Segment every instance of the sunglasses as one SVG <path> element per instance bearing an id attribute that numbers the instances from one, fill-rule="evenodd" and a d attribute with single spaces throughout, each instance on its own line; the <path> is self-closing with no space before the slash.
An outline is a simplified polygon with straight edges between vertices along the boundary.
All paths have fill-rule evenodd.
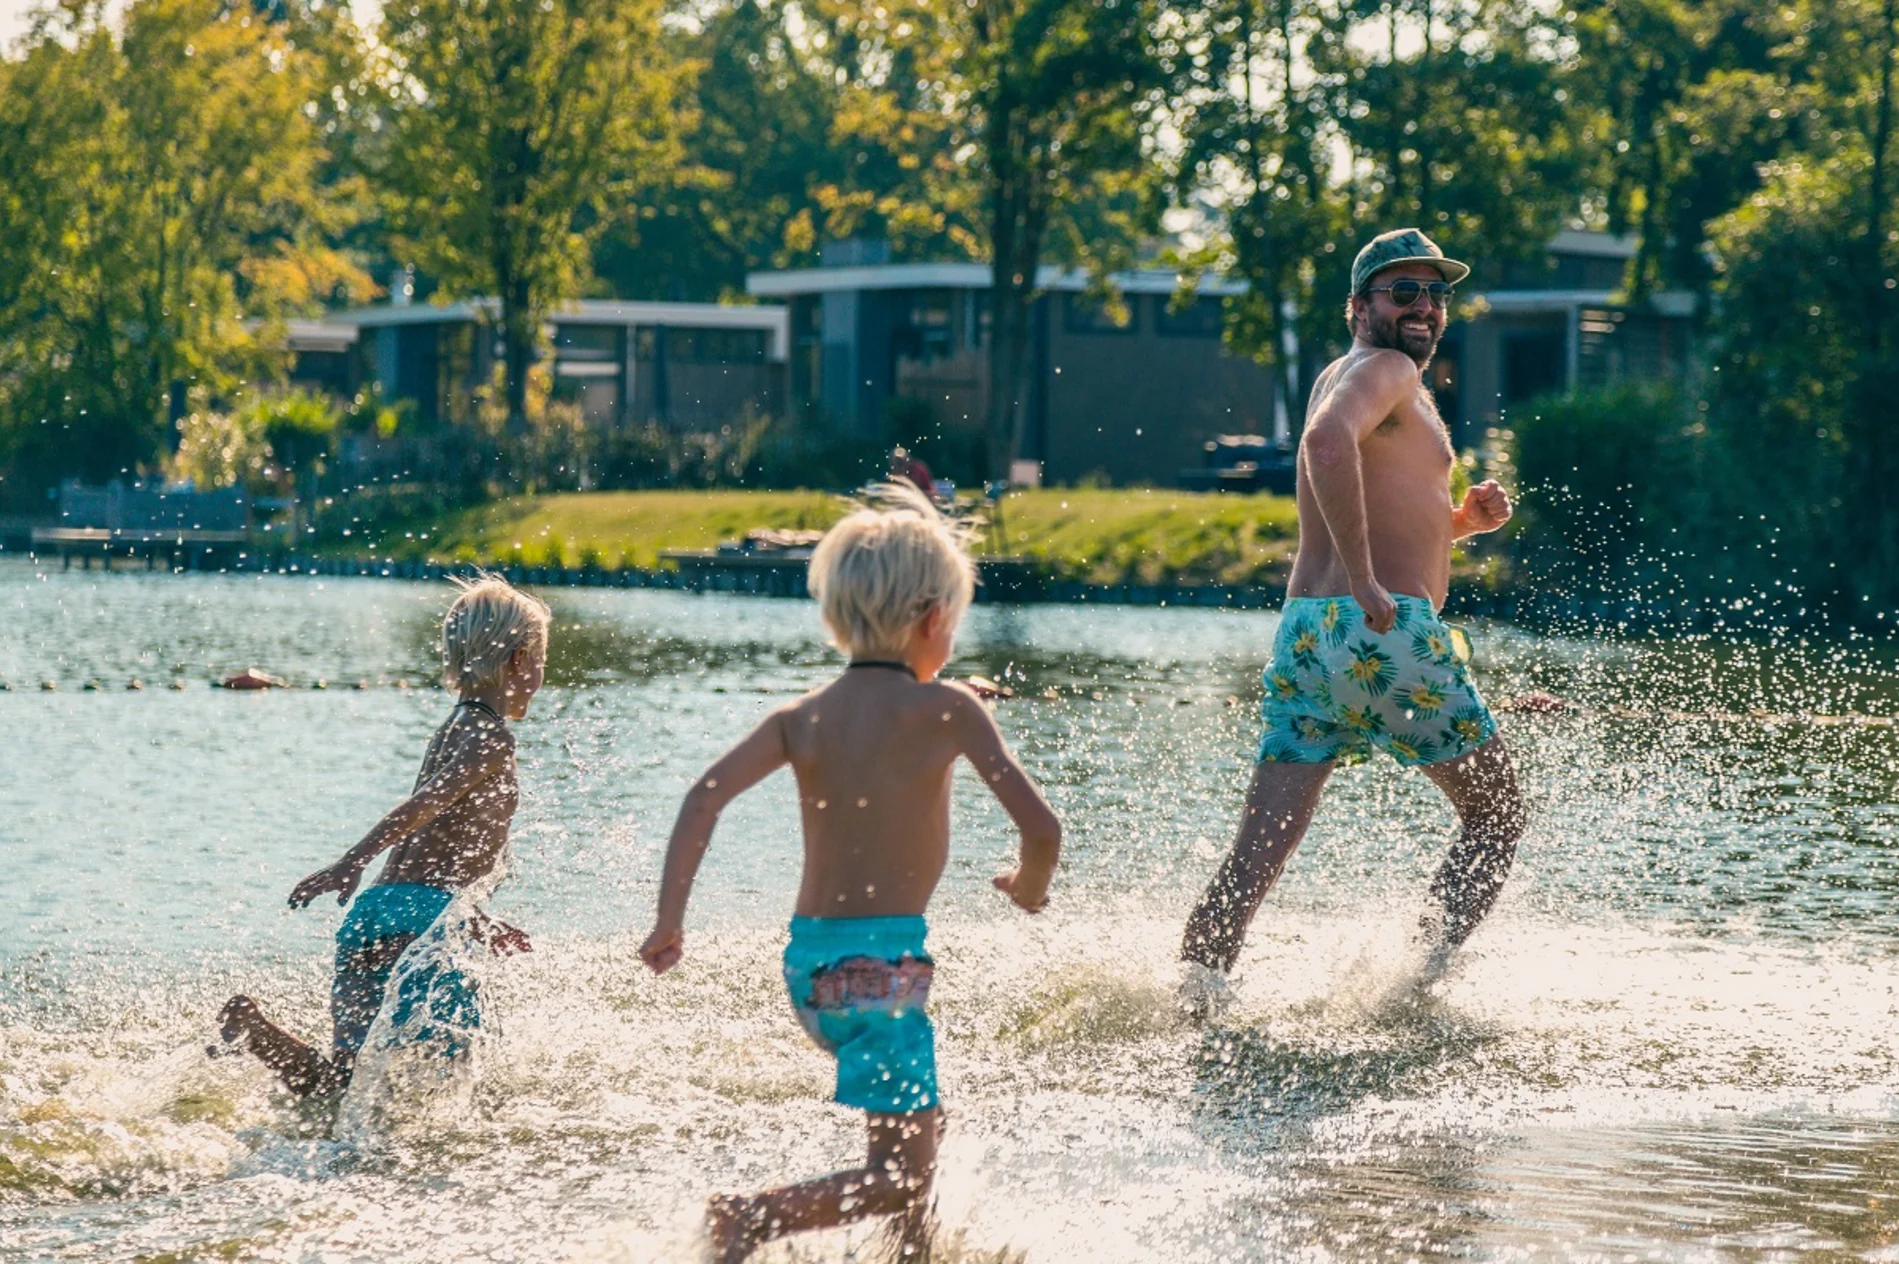
<path id="1" fill-rule="evenodd" d="M 1455 291 L 1453 285 L 1444 281 L 1425 282 L 1409 279 L 1402 279 L 1385 286 L 1367 287 L 1365 293 L 1388 292 L 1395 307 L 1407 308 L 1416 303 L 1420 296 L 1428 293 L 1433 305 L 1440 309 L 1446 309 Z"/>

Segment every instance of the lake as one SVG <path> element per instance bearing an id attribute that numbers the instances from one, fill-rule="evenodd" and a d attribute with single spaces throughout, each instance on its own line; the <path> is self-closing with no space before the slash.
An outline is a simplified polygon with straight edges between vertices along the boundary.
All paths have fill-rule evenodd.
<path id="1" fill-rule="evenodd" d="M 939 1059 L 949 1120 L 938 1203 L 949 1260 L 1775 1259 L 1809 1251 L 1899 1260 L 1899 728 L 1899 661 L 1890 642 L 1589 641 L 1476 625 L 1476 676 L 1491 700 L 1546 689 L 1573 704 L 1565 714 L 1502 717 L 1535 815 L 1504 899 L 1447 978 L 1422 996 L 1410 988 L 1405 943 L 1453 821 L 1429 783 L 1384 761 L 1342 770 L 1240 959 L 1234 1009 L 1208 1031 L 1179 1026 L 1170 1003 L 1180 926 L 1228 842 L 1249 768 L 1271 612 L 977 606 L 950 672 L 1004 678 L 1021 696 L 998 705 L 1002 729 L 1066 821 L 1067 847 L 1050 910 L 1030 920 L 987 885 L 1013 854 L 1013 833 L 974 777 L 958 774 L 952 862 L 932 916 Z M 324 1036 L 334 902 L 288 910 L 291 885 L 340 854 L 405 794 L 448 701 L 432 682 L 447 585 L 362 579 L 64 572 L 0 561 L 0 1259 L 28 1260 L 691 1260 L 704 1196 L 803 1177 L 862 1157 L 862 1117 L 828 1103 L 829 1067 L 789 1015 L 777 966 L 799 864 L 795 796 L 784 773 L 737 801 L 719 825 L 690 913 L 685 964 L 661 979 L 639 965 L 667 833 L 685 785 L 768 709 L 838 670 L 811 603 L 630 590 L 558 590 L 548 685 L 518 730 L 523 801 L 496 912 L 534 935 L 534 953 L 483 967 L 487 1029 L 469 1067 L 325 1134 L 249 1059 L 207 1059 L 217 1006 L 241 989 L 305 1036 Z M 775 1246 L 762 1260 L 874 1259 L 880 1236 L 865 1227 Z M 292 689 L 239 695 L 208 683 L 250 665 L 288 678 Z"/>

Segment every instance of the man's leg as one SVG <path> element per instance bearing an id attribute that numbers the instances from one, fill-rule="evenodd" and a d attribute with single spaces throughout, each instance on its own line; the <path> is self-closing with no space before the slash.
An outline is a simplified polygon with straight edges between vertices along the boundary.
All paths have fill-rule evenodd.
<path id="1" fill-rule="evenodd" d="M 1230 970 L 1241 949 L 1247 928 L 1263 898 L 1274 883 L 1306 831 L 1316 809 L 1323 786 L 1334 766 L 1331 762 L 1310 764 L 1263 762 L 1258 764 L 1248 792 L 1235 844 L 1188 921 L 1182 947 L 1182 959 L 1223 973 Z"/>
<path id="2" fill-rule="evenodd" d="M 1442 905 L 1442 943 L 1454 948 L 1468 938 L 1493 906 L 1513 862 L 1517 843 L 1526 828 L 1527 814 L 1510 758 L 1500 736 L 1492 738 L 1478 749 L 1456 759 L 1421 769 L 1447 796 L 1460 817 L 1462 829 L 1433 882 L 1432 893 Z"/>

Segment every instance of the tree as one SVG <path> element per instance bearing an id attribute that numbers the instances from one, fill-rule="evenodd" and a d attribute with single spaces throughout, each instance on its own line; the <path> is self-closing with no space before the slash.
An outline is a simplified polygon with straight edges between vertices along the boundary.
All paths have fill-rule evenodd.
<path id="1" fill-rule="evenodd" d="M 316 62 L 286 41 L 282 27 L 210 0 L 137 0 L 116 32 L 95 3 L 39 13 L 17 60 L 0 65 L 0 452 L 17 500 L 36 493 L 39 483 L 72 473 L 92 478 L 149 466 L 166 444 L 166 427 L 181 394 L 227 394 L 272 371 L 271 319 L 342 294 L 365 295 L 369 280 L 332 251 L 324 235 L 338 221 L 315 174 L 326 154 L 311 105 L 324 89 Z"/>
<path id="2" fill-rule="evenodd" d="M 974 0 L 949 7 L 950 29 L 960 34 L 959 99 L 980 177 L 991 275 L 991 327 L 987 427 L 992 475 L 1005 478 L 1026 436 L 1030 316 L 1044 259 L 1085 265 L 1098 275 L 1131 262 L 1134 246 L 1159 224 L 1161 182 L 1149 142 L 1170 95 L 1169 64 L 1161 52 L 1158 12 L 1142 0 Z"/>
<path id="3" fill-rule="evenodd" d="M 1354 221 L 1381 229 L 1417 224 L 1458 256 L 1495 263 L 1538 260 L 1556 228 L 1578 221 L 1584 212 L 1585 167 L 1595 148 L 1586 121 L 1575 114 L 1561 16 L 1535 0 L 1354 0 L 1321 27 L 1314 55 L 1320 72 L 1336 82 L 1333 116 L 1351 155 L 1350 185 Z"/>
<path id="4" fill-rule="evenodd" d="M 1216 219 L 1203 245 L 1185 256 L 1194 275 L 1210 272 L 1245 280 L 1247 292 L 1228 300 L 1225 336 L 1229 348 L 1274 368 L 1275 390 L 1290 419 L 1299 417 L 1303 404 L 1296 346 L 1322 346 L 1339 339 L 1336 301 L 1349 288 L 1350 206 L 1331 172 L 1337 126 L 1330 113 L 1333 86 L 1313 69 L 1307 51 L 1335 16 L 1316 0 L 1216 0 L 1195 10 L 1188 40 L 1191 87 L 1183 99 L 1183 147 L 1175 195 L 1184 203 L 1196 203 Z"/>
<path id="5" fill-rule="evenodd" d="M 507 414 L 517 428 L 527 420 L 527 373 L 545 317 L 554 304 L 580 290 L 593 240 L 633 208 L 633 196 L 678 156 L 673 112 L 684 69 L 663 57 L 657 0 L 416 0 L 384 9 L 381 42 L 386 54 L 386 133 L 375 170 L 402 238 L 447 295 L 499 299 Z"/>
<path id="6" fill-rule="evenodd" d="M 801 54 L 787 26 L 795 10 L 763 0 L 725 0 L 690 31 L 671 35 L 674 57 L 699 68 L 692 87 L 693 110 L 681 141 L 683 156 L 676 179 L 654 186 L 639 216 L 622 218 L 603 235 L 595 251 L 595 268 L 605 286 L 620 297 L 710 301 L 743 293 L 746 274 L 761 268 L 794 266 L 815 261 L 814 217 L 824 213 L 818 190 L 841 187 L 851 179 L 852 150 L 833 142 L 843 90 Z"/>

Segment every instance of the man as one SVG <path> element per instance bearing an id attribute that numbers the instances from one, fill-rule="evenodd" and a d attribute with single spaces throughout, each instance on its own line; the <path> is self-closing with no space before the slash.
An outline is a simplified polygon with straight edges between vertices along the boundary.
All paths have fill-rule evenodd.
<path id="1" fill-rule="evenodd" d="M 1225 982 L 1253 915 L 1303 836 L 1336 762 L 1361 758 L 1374 746 L 1424 773 L 1447 795 L 1463 826 L 1431 888 L 1441 910 L 1426 918 L 1439 962 L 1472 933 L 1500 892 L 1526 819 L 1513 768 L 1494 721 L 1454 654 L 1452 636 L 1436 614 L 1447 594 L 1452 541 L 1502 526 L 1512 514 L 1508 496 L 1494 480 L 1476 486 L 1453 508 L 1449 488 L 1454 449 L 1422 376 L 1442 335 L 1453 285 L 1470 273 L 1416 228 L 1376 236 L 1355 258 L 1348 312 L 1354 343 L 1315 382 L 1298 455 L 1297 498 L 1300 538 L 1263 704 L 1264 730 L 1235 845 L 1188 922 L 1183 944 L 1183 1004 L 1203 1018 L 1225 1001 Z"/>

